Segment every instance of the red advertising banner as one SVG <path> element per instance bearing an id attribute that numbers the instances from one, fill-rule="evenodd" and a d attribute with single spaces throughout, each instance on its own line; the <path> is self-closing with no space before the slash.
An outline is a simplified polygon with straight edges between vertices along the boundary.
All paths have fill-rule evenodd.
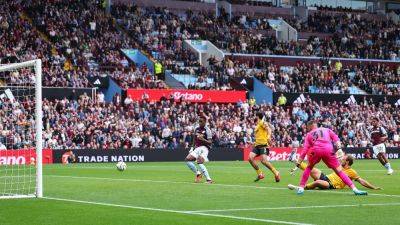
<path id="1" fill-rule="evenodd" d="M 228 91 L 206 90 L 189 90 L 167 89 L 163 90 L 157 89 L 128 89 L 126 94 L 134 100 L 141 100 L 145 96 L 151 101 L 159 101 L 163 96 L 168 99 L 172 94 L 175 100 L 180 100 L 181 98 L 185 101 L 194 102 L 199 102 L 206 103 L 204 102 L 225 103 L 234 103 L 246 100 L 246 91 Z"/>
<path id="2" fill-rule="evenodd" d="M 286 147 L 271 147 L 269 152 L 268 160 L 273 161 L 287 161 L 290 154 L 292 150 L 292 148 Z M 249 148 L 247 148 L 243 149 L 243 157 L 244 161 L 246 161 L 248 160 L 248 156 L 252 149 L 251 147 Z M 301 149 L 300 147 L 297 151 L 298 158 L 301 151 Z M 260 158 L 255 158 L 258 159 Z"/>
<path id="3" fill-rule="evenodd" d="M 16 165 L 31 164 L 35 164 L 36 162 L 36 152 L 33 148 L 32 150 L 28 149 L 23 149 L 25 150 L 0 150 L 0 165 Z M 44 149 L 42 152 L 42 158 L 43 164 L 52 164 L 53 162 L 53 155 L 52 150 L 48 149 Z"/>

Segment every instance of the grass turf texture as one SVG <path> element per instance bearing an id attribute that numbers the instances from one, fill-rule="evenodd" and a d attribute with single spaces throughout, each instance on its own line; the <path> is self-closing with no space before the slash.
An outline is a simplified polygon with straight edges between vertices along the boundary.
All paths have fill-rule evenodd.
<path id="1" fill-rule="evenodd" d="M 211 162 L 206 165 L 216 184 L 193 184 L 194 176 L 183 162 L 171 163 L 128 163 L 127 171 L 121 172 L 117 171 L 114 164 L 95 164 L 49 165 L 44 166 L 44 195 L 50 199 L 26 199 L 0 200 L 0 225 L 16 224 L 20 225 L 47 224 L 108 224 L 202 224 L 271 224 L 277 223 L 309 224 L 400 224 L 400 218 L 396 215 L 400 208 L 400 174 L 395 172 L 392 176 L 385 175 L 385 170 L 376 160 L 358 160 L 354 166 L 360 176 L 385 189 L 380 191 L 369 191 L 370 196 L 352 196 L 350 190 L 306 191 L 304 196 L 298 196 L 286 188 L 288 183 L 298 184 L 300 177 L 300 171 L 293 176 L 289 175 L 289 169 L 293 166 L 287 162 L 274 162 L 281 173 L 282 179 L 280 183 L 274 183 L 272 175 L 266 168 L 262 168 L 266 175 L 265 179 L 257 183 L 252 182 L 256 174 L 247 162 Z M 391 160 L 394 169 L 400 168 L 400 161 Z M 330 172 L 327 168 L 322 169 L 326 172 Z"/>

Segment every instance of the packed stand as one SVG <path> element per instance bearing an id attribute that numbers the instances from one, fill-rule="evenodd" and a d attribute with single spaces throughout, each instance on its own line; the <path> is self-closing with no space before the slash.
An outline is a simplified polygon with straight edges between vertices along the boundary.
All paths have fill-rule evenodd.
<path id="1" fill-rule="evenodd" d="M 254 99 L 234 104 L 223 104 L 209 103 L 203 104 L 189 103 L 166 96 L 159 102 L 137 101 L 116 95 L 112 103 L 104 103 L 104 96 L 99 92 L 96 101 L 84 94 L 76 99 L 50 100 L 43 100 L 44 148 L 61 149 L 108 149 L 147 148 L 175 149 L 179 147 L 189 147 L 192 142 L 192 134 L 197 124 L 199 115 L 206 115 L 213 135 L 213 146 L 230 148 L 250 146 L 254 140 L 253 135 L 255 123 L 255 114 L 260 111 L 264 112 L 273 129 L 273 137 L 272 146 L 285 147 L 301 144 L 306 133 L 306 123 L 311 119 L 317 119 L 321 125 L 330 128 L 337 132 L 346 147 L 368 147 L 370 142 L 368 133 L 369 121 L 372 116 L 378 116 L 388 133 L 387 146 L 400 146 L 400 107 L 384 103 L 378 103 L 374 104 L 366 100 L 361 102 L 357 105 L 349 105 L 335 102 L 328 104 L 317 103 L 307 97 L 305 104 L 295 104 L 291 106 L 256 105 Z M 26 99 L 18 104 L 7 99 L 0 105 L 1 111 L 1 124 L 0 142 L 8 149 L 30 148 L 33 144 L 34 136 L 34 118 L 32 114 L 35 103 Z"/>
<path id="2" fill-rule="evenodd" d="M 213 25 L 214 19 L 213 15 L 206 13 L 196 13 L 189 11 L 183 16 L 176 15 L 166 9 L 160 8 L 141 8 L 136 6 L 116 5 L 112 7 L 112 14 L 116 17 L 119 24 L 130 33 L 138 34 L 137 40 L 149 52 L 157 52 L 157 56 L 166 69 L 169 70 L 174 74 L 187 74 L 196 76 L 199 80 L 187 87 L 191 89 L 213 89 L 228 90 L 232 89 L 229 85 L 229 78 L 224 75 L 224 66 L 213 58 L 209 58 L 210 69 L 200 65 L 197 57 L 187 49 L 183 47 L 183 41 L 190 39 L 199 39 L 200 35 L 196 29 L 200 30 L 199 32 L 205 34 L 209 30 L 218 31 L 220 26 L 226 28 L 233 26 L 239 31 L 251 27 L 261 30 L 268 29 L 268 24 L 265 20 L 243 22 L 239 17 L 228 23 L 224 16 L 218 19 L 218 25 Z M 208 78 L 212 78 L 215 82 L 202 85 Z"/>
<path id="3" fill-rule="evenodd" d="M 273 146 L 289 146 L 294 143 L 301 143 L 306 132 L 306 122 L 311 119 L 318 119 L 320 123 L 335 130 L 340 136 L 346 146 L 364 147 L 368 145 L 369 141 L 367 129 L 369 125 L 369 117 L 378 116 L 387 130 L 389 137 L 388 146 L 399 146 L 400 122 L 400 108 L 385 104 L 373 105 L 368 102 L 362 102 L 358 105 L 348 105 L 337 103 L 326 105 L 319 104 L 308 99 L 305 104 L 290 107 L 266 105 L 256 105 L 254 99 L 236 104 L 217 104 L 213 103 L 195 104 L 172 99 L 167 96 L 160 102 L 135 101 L 129 98 L 124 98 L 116 96 L 113 103 L 106 103 L 100 100 L 94 101 L 87 94 L 75 99 L 67 99 L 51 101 L 44 100 L 43 104 L 44 116 L 44 147 L 56 149 L 102 148 L 107 149 L 120 148 L 151 148 L 174 149 L 178 147 L 189 147 L 192 142 L 192 135 L 200 114 L 205 114 L 208 118 L 208 122 L 213 134 L 214 147 L 242 147 L 249 146 L 253 141 L 253 131 L 255 123 L 255 113 L 261 110 L 265 113 L 273 128 Z M 28 131 L 32 128 L 33 119 L 31 115 L 30 107 L 17 107 L 7 103 L 1 105 L 3 125 L 0 139 L 6 144 L 14 148 L 24 146 L 12 146 L 16 143 L 24 143 L 29 146 L 25 141 L 16 141 L 14 134 L 20 134 L 17 139 L 26 140 L 33 140 Z M 25 125 L 29 129 L 19 130 L 17 126 L 4 126 L 11 123 Z M 3 114 L 11 111 L 20 117 L 11 117 Z M 12 118 L 18 118 L 19 123 L 12 122 Z"/>
<path id="4" fill-rule="evenodd" d="M 0 7 L 0 25 L 2 29 L 0 29 L 0 59 L 2 64 L 15 63 L 41 58 L 43 69 L 42 81 L 44 86 L 61 86 L 84 87 L 89 86 L 89 83 L 85 76 L 82 76 L 82 69 L 72 70 L 68 65 L 68 60 L 64 57 L 53 51 L 52 45 L 42 38 L 40 34 L 30 23 L 24 16 L 20 1 L 9 1 L 3 3 Z M 18 82 L 16 83 L 25 81 L 15 81 Z"/>
<path id="5" fill-rule="evenodd" d="M 362 19 L 359 15 L 347 14 L 339 14 L 335 16 L 326 15 L 321 13 L 311 14 L 308 20 L 302 24 L 300 21 L 288 19 L 299 31 L 313 31 L 333 33 L 333 37 L 322 40 L 316 37 L 312 37 L 306 42 L 279 42 L 275 37 L 273 32 L 268 32 L 271 28 L 266 18 L 253 17 L 244 15 L 236 16 L 230 20 L 226 13 L 222 12 L 218 18 L 211 12 L 198 12 L 188 11 L 175 14 L 164 8 L 142 8 L 135 6 L 119 6 L 113 6 L 113 15 L 121 25 L 128 30 L 139 34 L 138 40 L 151 51 L 157 50 L 161 52 L 165 51 L 165 55 L 174 54 L 169 51 L 175 48 L 177 57 L 181 54 L 182 42 L 187 39 L 201 39 L 210 41 L 220 48 L 231 53 L 242 53 L 265 54 L 311 56 L 359 58 L 395 59 L 400 54 L 399 37 L 399 27 L 391 21 L 368 20 Z"/>
<path id="6" fill-rule="evenodd" d="M 163 89 L 167 88 L 166 84 L 161 80 L 159 80 L 148 71 L 147 67 L 143 66 L 139 68 L 134 66 L 128 67 L 130 68 L 117 69 L 113 71 L 109 74 L 119 85 L 121 88 L 126 89 L 132 88 L 137 89 Z"/>
<path id="7" fill-rule="evenodd" d="M 176 61 L 183 61 L 186 65 L 198 60 L 191 56 L 183 49 L 183 42 L 186 40 L 196 40 L 200 39 L 209 40 L 216 44 L 220 47 L 232 52 L 244 51 L 257 52 L 257 46 L 252 46 L 248 48 L 244 45 L 238 48 L 233 43 L 234 41 L 237 45 L 242 39 L 245 39 L 252 34 L 250 30 L 261 31 L 271 30 L 266 19 L 249 18 L 238 16 L 229 21 L 226 13 L 222 12 L 220 17 L 216 18 L 213 12 L 194 12 L 192 11 L 182 12 L 178 15 L 165 8 L 144 8 L 135 6 L 119 5 L 112 6 L 112 14 L 117 20 L 127 31 L 138 34 L 138 40 L 149 52 L 158 51 L 162 60 L 168 60 L 172 55 Z"/>
<path id="8" fill-rule="evenodd" d="M 48 4 L 47 1 L 26 1 L 25 9 L 33 20 L 36 27 L 48 36 L 55 47 L 56 52 L 63 57 L 65 62 L 63 68 L 58 68 L 59 72 L 70 70 L 70 77 L 79 77 L 96 76 L 117 70 L 117 78 L 122 78 L 127 81 L 131 78 L 123 78 L 131 75 L 122 72 L 129 70 L 130 64 L 121 51 L 122 48 L 137 48 L 137 44 L 123 32 L 118 30 L 114 24 L 113 19 L 105 14 L 104 10 L 99 3 L 92 1 L 57 1 L 52 4 Z M 128 83 L 124 81 L 124 88 L 134 88 L 138 86 L 137 82 Z M 137 78 L 143 80 L 143 86 L 150 87 L 158 87 L 153 85 L 151 81 L 148 84 L 148 79 Z M 62 86 L 53 82 L 52 86 Z M 113 78 L 115 73 L 110 74 Z"/>
<path id="9" fill-rule="evenodd" d="M 228 60 L 231 69 L 224 70 L 230 76 L 255 77 L 261 81 L 275 92 L 310 93 L 323 93 L 346 94 L 352 93 L 352 91 L 356 91 L 360 93 L 384 95 L 400 95 L 400 65 L 396 68 L 392 68 L 388 66 L 367 64 L 359 64 L 351 66 L 345 66 L 339 61 L 333 62 L 329 64 L 321 65 L 300 63 L 294 66 L 277 66 L 268 60 L 264 60 L 241 62 Z"/>
<path id="10" fill-rule="evenodd" d="M 316 7 L 318 10 L 325 11 L 342 12 L 349 12 L 353 13 L 356 12 L 360 13 L 364 13 L 367 11 L 363 9 L 356 9 L 348 7 L 337 6 L 337 7 L 328 6 L 320 5 L 315 5 L 312 7 Z"/>
<path id="11" fill-rule="evenodd" d="M 179 18 L 166 10 L 155 8 L 151 8 L 145 9 L 134 6 L 118 5 L 112 5 L 112 14 L 123 29 L 144 48 L 144 50 L 169 68 L 177 66 L 182 67 L 198 66 L 198 58 L 192 53 L 183 47 L 184 40 L 194 38 L 198 38 L 191 35 Z"/>
<path id="12" fill-rule="evenodd" d="M 46 1 L 26 1 L 26 10 L 33 19 L 34 24 L 43 32 L 49 36 L 51 41 L 54 43 L 56 48 L 61 54 L 70 59 L 73 66 L 87 67 L 90 60 L 97 62 L 101 66 L 112 64 L 119 64 L 118 56 L 120 48 L 123 48 L 135 46 L 124 34 L 116 29 L 111 18 L 107 16 L 100 4 L 93 1 L 56 0 L 51 5 Z"/>
<path id="13" fill-rule="evenodd" d="M 388 59 L 395 60 L 399 58 L 400 54 L 400 26 L 389 19 L 379 19 L 369 18 L 356 13 L 339 13 L 333 14 L 323 11 L 319 11 L 309 15 L 307 20 L 303 22 L 295 19 L 287 20 L 296 29 L 301 32 L 306 32 L 329 33 L 333 36 L 321 40 L 315 37 L 311 37 L 308 41 L 309 48 L 313 48 L 317 55 L 333 57 L 358 58 Z"/>

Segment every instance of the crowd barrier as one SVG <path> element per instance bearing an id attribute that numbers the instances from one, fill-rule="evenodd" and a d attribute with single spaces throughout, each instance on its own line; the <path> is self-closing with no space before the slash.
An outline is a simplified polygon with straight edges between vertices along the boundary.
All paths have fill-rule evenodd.
<path id="1" fill-rule="evenodd" d="M 172 95 L 176 101 L 182 100 L 190 102 L 195 102 L 204 103 L 208 102 L 221 103 L 236 103 L 240 101 L 244 102 L 246 99 L 246 91 L 229 91 L 207 90 L 191 90 L 183 89 L 185 90 L 171 89 L 161 89 L 163 90 L 155 89 L 127 89 L 127 95 L 134 100 L 141 100 L 146 97 L 150 101 L 160 101 L 161 98 L 168 98 Z"/>
<path id="2" fill-rule="evenodd" d="M 175 149 L 144 149 L 116 149 L 112 150 L 94 149 L 79 149 L 71 150 L 67 149 L 61 150 L 55 150 L 47 149 L 43 150 L 43 164 L 64 163 L 66 162 L 66 157 L 72 152 L 76 158 L 76 163 L 114 163 L 119 161 L 130 162 L 166 162 L 183 161 L 188 153 L 188 149 L 181 148 Z M 14 165 L 31 164 L 37 160 L 34 159 L 36 155 L 34 150 L 0 150 L 0 165 Z M 251 148 L 246 148 L 242 149 L 238 148 L 213 148 L 209 154 L 210 161 L 247 161 Z M 288 147 L 270 147 L 269 161 L 287 161 L 292 149 Z M 344 150 L 347 154 L 351 154 L 357 159 L 365 159 L 369 158 L 365 154 L 367 148 L 345 148 Z M 400 147 L 387 147 L 387 155 L 389 159 L 399 159 L 400 151 Z M 371 157 L 370 158 L 375 159 L 376 157 L 370 148 Z M 297 150 L 299 155 L 301 148 Z"/>
<path id="3" fill-rule="evenodd" d="M 388 95 L 390 96 L 382 95 L 360 94 L 337 94 L 303 93 L 293 93 L 273 92 L 273 104 L 277 104 L 279 98 L 282 94 L 286 97 L 287 101 L 287 105 L 291 105 L 294 103 L 304 103 L 308 97 L 309 98 L 314 101 L 318 102 L 322 102 L 326 104 L 335 102 L 340 103 L 345 103 L 349 104 L 350 103 L 354 104 L 363 102 L 365 100 L 374 104 L 385 103 L 389 103 L 393 105 L 396 105 L 400 103 L 400 96 L 394 95 Z"/>
<path id="4" fill-rule="evenodd" d="M 288 147 L 273 147 L 271 148 L 270 149 L 268 159 L 271 161 L 287 161 L 290 154 L 292 150 L 292 148 Z M 369 149 L 371 159 L 376 159 L 376 155 L 374 155 L 371 148 L 364 148 L 360 147 L 358 148 L 344 148 L 343 150 L 344 152 L 353 156 L 357 159 L 368 159 L 368 156 L 365 155 L 367 149 Z M 400 147 L 388 147 L 387 150 L 387 155 L 388 159 L 399 159 L 400 153 Z M 251 149 L 252 148 L 246 148 L 244 149 L 243 150 L 243 160 L 247 161 L 248 159 L 248 154 L 250 153 Z M 302 149 L 300 147 L 297 151 L 297 155 L 298 157 Z"/>

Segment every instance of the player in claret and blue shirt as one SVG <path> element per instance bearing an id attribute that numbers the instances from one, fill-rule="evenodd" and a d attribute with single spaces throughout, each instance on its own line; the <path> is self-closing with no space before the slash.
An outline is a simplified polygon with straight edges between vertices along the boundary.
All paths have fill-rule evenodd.
<path id="1" fill-rule="evenodd" d="M 386 153 L 386 149 L 385 142 L 388 138 L 387 133 L 384 127 L 380 125 L 378 117 L 373 117 L 371 122 L 372 124 L 373 125 L 369 128 L 369 132 L 373 148 L 373 152 L 381 163 L 387 170 L 387 174 L 390 175 L 394 172 L 387 158 Z"/>
<path id="2" fill-rule="evenodd" d="M 213 182 L 204 163 L 209 161 L 208 158 L 208 154 L 212 144 L 212 134 L 210 129 L 206 125 L 207 120 L 205 116 L 201 116 L 199 122 L 199 126 L 195 129 L 193 142 L 193 146 L 185 159 L 186 163 L 190 170 L 192 170 L 196 175 L 195 182 L 197 183 L 201 181 L 203 174 L 206 178 L 206 182 L 211 183 Z M 198 166 L 200 167 L 200 172 L 194 163 L 196 161 Z"/>

